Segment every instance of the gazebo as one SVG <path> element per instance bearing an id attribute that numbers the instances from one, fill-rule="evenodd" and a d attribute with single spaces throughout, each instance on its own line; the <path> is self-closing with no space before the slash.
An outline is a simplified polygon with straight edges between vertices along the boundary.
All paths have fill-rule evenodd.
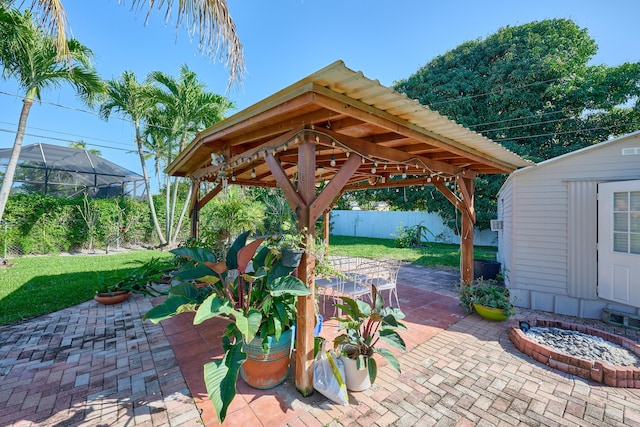
<path id="1" fill-rule="evenodd" d="M 299 229 L 306 229 L 309 244 L 315 237 L 315 223 L 323 215 L 327 218 L 331 208 L 345 190 L 415 186 L 434 186 L 461 212 L 461 281 L 469 284 L 473 278 L 474 180 L 477 174 L 509 173 L 530 163 L 483 136 L 469 130 L 399 93 L 346 67 L 342 61 L 337 61 L 246 109 L 199 133 L 168 167 L 169 175 L 191 178 L 193 191 L 190 207 L 193 235 L 198 235 L 198 211 L 228 185 L 280 187 L 299 221 Z M 296 361 L 296 386 L 303 395 L 312 393 L 312 377 L 315 280 L 313 276 L 314 258 L 304 255 L 297 274 L 311 288 L 311 295 L 299 298 Z M 214 188 L 205 194 L 202 190 L 204 182 L 214 183 Z"/>

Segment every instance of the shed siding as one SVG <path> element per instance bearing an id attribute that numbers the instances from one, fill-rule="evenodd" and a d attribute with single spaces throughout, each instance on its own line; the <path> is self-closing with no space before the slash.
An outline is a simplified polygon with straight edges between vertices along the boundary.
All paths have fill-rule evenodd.
<path id="1" fill-rule="evenodd" d="M 640 155 L 621 156 L 622 149 L 640 147 L 640 132 L 551 160 L 511 175 L 500 191 L 498 211 L 504 222 L 499 238 L 500 256 L 508 273 L 507 284 L 516 300 L 518 306 L 590 318 L 600 318 L 602 308 L 611 308 L 632 313 L 640 310 L 608 302 L 597 298 L 597 186 L 599 182 L 640 179 Z"/>
<path id="2" fill-rule="evenodd" d="M 515 231 L 514 252 L 514 262 L 518 267 L 517 287 L 524 287 L 530 292 L 543 292 L 566 293 L 566 259 L 567 253 L 566 208 L 566 188 L 557 184 L 561 182 L 561 176 L 555 171 L 540 174 L 533 170 L 526 178 L 520 177 L 515 181 L 518 195 L 513 214 Z"/>
<path id="3" fill-rule="evenodd" d="M 512 279 L 512 275 L 515 274 L 515 267 L 513 264 L 513 213 L 512 209 L 515 196 L 512 183 L 508 182 L 502 190 L 498 198 L 499 200 L 498 219 L 503 221 L 503 227 L 501 231 L 498 231 L 498 259 L 502 264 L 502 272 L 506 284 L 508 287 Z"/>
<path id="4" fill-rule="evenodd" d="M 569 191 L 568 248 L 568 279 L 567 283 L 568 295 L 572 297 L 592 299 L 597 299 L 597 181 L 574 181 L 567 183 Z"/>

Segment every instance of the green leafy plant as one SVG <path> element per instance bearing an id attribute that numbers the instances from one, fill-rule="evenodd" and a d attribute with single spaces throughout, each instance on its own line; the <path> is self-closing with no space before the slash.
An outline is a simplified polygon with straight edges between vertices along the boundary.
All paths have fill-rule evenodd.
<path id="1" fill-rule="evenodd" d="M 247 357 L 243 349 L 243 342 L 248 343 L 258 336 L 263 340 L 263 349 L 267 344 L 269 335 L 277 339 L 296 322 L 296 297 L 309 295 L 310 291 L 301 280 L 291 275 L 293 268 L 285 267 L 269 248 L 263 245 L 263 237 L 246 244 L 249 232 L 244 232 L 234 241 L 226 255 L 225 262 L 219 262 L 211 250 L 199 247 L 183 247 L 170 251 L 187 260 L 179 269 L 175 276 L 181 280 L 180 284 L 171 287 L 168 299 L 145 314 L 144 318 L 156 323 L 182 312 L 195 311 L 194 324 L 199 324 L 216 316 L 230 320 L 222 339 L 224 356 L 204 365 L 204 375 L 209 397 L 221 422 L 225 419 L 228 408 L 236 393 L 236 384 L 240 367 Z"/>
<path id="2" fill-rule="evenodd" d="M 396 246 L 402 248 L 419 247 L 423 245 L 423 240 L 428 232 L 430 234 L 435 238 L 437 237 L 432 233 L 430 229 L 421 222 L 412 226 L 404 226 L 401 222 L 398 226 L 396 232 L 391 236 L 394 237 L 394 242 Z"/>
<path id="3" fill-rule="evenodd" d="M 470 285 L 462 285 L 459 292 L 460 300 L 461 304 L 469 314 L 474 311 L 473 304 L 477 304 L 492 308 L 500 309 L 504 310 L 504 316 L 510 316 L 515 314 L 515 308 L 511 302 L 510 293 L 508 289 L 504 287 L 495 285 L 495 281 L 489 281 L 480 280 L 476 284 Z"/>
<path id="4" fill-rule="evenodd" d="M 158 290 L 153 286 L 162 281 L 164 275 L 165 275 L 174 268 L 173 264 L 168 260 L 154 257 L 147 261 L 141 262 L 139 266 L 130 271 L 126 277 L 114 284 L 109 285 L 105 285 L 103 277 L 99 275 L 98 280 L 99 285 L 96 294 L 107 294 L 112 295 L 116 292 L 121 291 L 126 291 L 135 293 L 139 293 L 150 296 L 159 296 L 167 293 Z"/>
<path id="5" fill-rule="evenodd" d="M 398 360 L 390 350 L 376 346 L 381 339 L 385 342 L 404 351 L 406 346 L 404 341 L 397 331 L 399 329 L 406 330 L 406 326 L 399 321 L 406 316 L 400 309 L 384 305 L 384 300 L 376 288 L 372 286 L 372 304 L 360 300 L 356 300 L 342 296 L 343 304 L 337 305 L 343 312 L 345 316 L 333 318 L 339 322 L 338 331 L 345 331 L 334 339 L 334 348 L 347 357 L 357 361 L 357 369 L 368 369 L 370 380 L 372 384 L 377 376 L 377 364 L 373 357 L 376 352 L 385 358 L 391 366 L 400 372 L 400 366 Z"/>

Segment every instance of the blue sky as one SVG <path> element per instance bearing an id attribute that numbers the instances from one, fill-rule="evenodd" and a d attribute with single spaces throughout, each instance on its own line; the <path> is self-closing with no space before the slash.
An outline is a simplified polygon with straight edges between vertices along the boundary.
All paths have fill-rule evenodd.
<path id="1" fill-rule="evenodd" d="M 436 56 L 445 53 L 466 41 L 489 36 L 503 26 L 514 26 L 548 18 L 568 18 L 585 28 L 600 47 L 592 63 L 610 65 L 640 61 L 640 36 L 637 31 L 637 18 L 640 14 L 640 2 L 636 0 L 593 1 L 589 0 L 519 1 L 475 0 L 439 2 L 431 0 L 398 0 L 394 2 L 373 0 L 227 0 L 244 48 L 248 73 L 241 88 L 233 88 L 226 94 L 236 105 L 236 113 L 338 59 L 342 59 L 349 68 L 362 71 L 366 76 L 389 86 L 396 81 L 407 77 Z M 133 13 L 128 4 L 122 5 L 116 0 L 63 0 L 74 37 L 94 51 L 97 69 L 104 79 L 116 78 L 125 70 L 133 71 L 141 81 L 151 71 L 159 70 L 177 76 L 180 65 L 187 64 L 213 92 L 225 94 L 228 73 L 223 64 L 202 57 L 183 30 L 176 33 L 174 25 L 164 23 L 164 16 L 154 11 L 145 27 L 145 12 Z M 133 128 L 128 122 L 112 118 L 107 122 L 90 113 L 74 96 L 70 86 L 42 93 L 43 104 L 33 105 L 28 122 L 24 145 L 40 142 L 65 145 L 72 141 L 83 140 L 92 148 L 98 148 L 104 157 L 136 172 L 141 171 L 133 140 Z M 1 80 L 0 85 L 0 149 L 12 146 L 21 106 L 21 94 L 13 81 Z"/>

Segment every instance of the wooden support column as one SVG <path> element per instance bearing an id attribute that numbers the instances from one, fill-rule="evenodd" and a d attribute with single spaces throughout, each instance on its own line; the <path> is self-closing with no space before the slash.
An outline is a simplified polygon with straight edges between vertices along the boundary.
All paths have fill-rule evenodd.
<path id="1" fill-rule="evenodd" d="M 315 260 L 313 256 L 305 252 L 298 268 L 298 277 L 309 287 L 310 295 L 298 297 L 296 339 L 296 387 L 303 396 L 308 396 L 313 393 L 313 374 L 312 365 L 313 361 L 315 314 L 315 280 L 313 272 L 315 265 Z M 299 146 L 298 157 L 298 193 L 305 206 L 298 210 L 298 225 L 300 230 L 306 229 L 306 247 L 313 247 L 315 238 L 315 221 L 312 220 L 310 207 L 315 197 L 315 171 L 316 163 L 315 144 L 310 142 L 304 142 Z"/>
<path id="2" fill-rule="evenodd" d="M 473 251 L 474 231 L 474 227 L 476 220 L 474 205 L 474 179 L 465 177 L 457 176 L 457 183 L 460 188 L 460 198 L 442 183 L 434 183 L 434 185 L 456 208 L 461 214 L 462 221 L 461 240 L 461 254 L 460 265 L 461 283 L 464 285 L 473 283 L 473 270 L 474 256 Z"/>
<path id="3" fill-rule="evenodd" d="M 267 153 L 265 159 L 279 187 L 283 190 L 288 202 L 298 218 L 298 226 L 300 230 L 307 228 L 306 243 L 307 247 L 312 247 L 315 243 L 315 224 L 319 217 L 329 210 L 333 202 L 339 195 L 345 185 L 361 163 L 361 157 L 356 154 L 352 154 L 327 186 L 317 196 L 315 185 L 316 153 L 316 143 L 308 135 L 298 148 L 298 164 L 297 189 L 292 183 L 273 154 Z M 309 296 L 298 298 L 296 338 L 296 387 L 301 394 L 308 397 L 313 391 L 313 373 L 312 369 L 314 342 L 313 330 L 315 326 L 315 279 L 314 275 L 315 261 L 314 257 L 305 253 L 298 268 L 298 276 L 309 288 L 311 292 Z"/>
<path id="4" fill-rule="evenodd" d="M 468 208 L 462 211 L 461 248 L 461 281 L 463 285 L 468 285 L 473 282 L 474 268 L 474 227 L 475 223 L 474 198 L 474 180 L 465 178 L 458 183 L 463 187 L 462 193 L 468 195 L 469 199 L 465 204 Z"/>
<path id="5" fill-rule="evenodd" d="M 330 209 L 323 211 L 323 217 L 324 229 L 323 240 L 327 246 L 329 245 L 330 223 Z"/>
<path id="6" fill-rule="evenodd" d="M 191 211 L 191 237 L 195 239 L 199 239 L 199 210 L 198 201 L 200 190 L 200 185 L 199 181 L 192 180 L 192 196 L 190 201 Z"/>

